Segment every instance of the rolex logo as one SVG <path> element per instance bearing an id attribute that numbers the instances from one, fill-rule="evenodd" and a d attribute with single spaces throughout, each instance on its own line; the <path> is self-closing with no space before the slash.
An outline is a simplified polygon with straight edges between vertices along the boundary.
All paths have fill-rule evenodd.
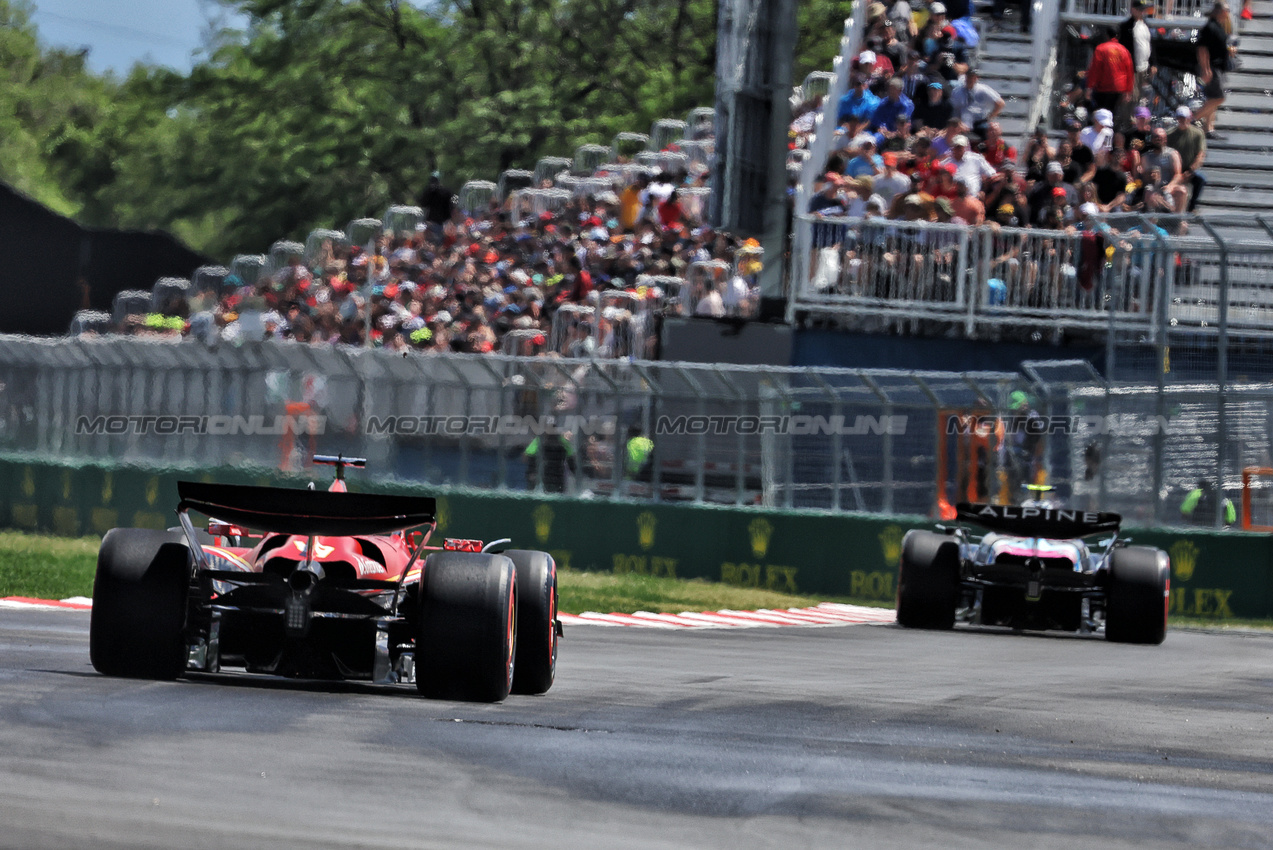
<path id="1" fill-rule="evenodd" d="M 546 543 L 549 537 L 554 516 L 552 509 L 546 504 L 541 504 L 532 513 L 532 519 L 534 523 L 535 531 L 537 537 L 541 544 Z"/>
<path id="2" fill-rule="evenodd" d="M 753 554 L 757 559 L 763 559 L 766 555 L 773 530 L 772 524 L 762 517 L 753 520 L 748 527 L 750 542 Z"/>
<path id="3" fill-rule="evenodd" d="M 904 533 L 902 528 L 897 525 L 889 525 L 884 528 L 878 536 L 880 542 L 885 563 L 892 568 L 899 565 Z"/>
<path id="4" fill-rule="evenodd" d="M 1179 540 L 1170 547 L 1169 556 L 1172 572 L 1176 578 L 1182 581 L 1188 581 L 1192 576 L 1195 570 L 1197 558 L 1200 553 L 1200 549 L 1190 540 Z"/>
<path id="5" fill-rule="evenodd" d="M 655 538 L 655 531 L 657 522 L 657 518 L 651 511 L 644 511 L 636 517 L 638 532 L 638 538 L 639 544 L 642 549 L 647 550 L 653 546 Z"/>

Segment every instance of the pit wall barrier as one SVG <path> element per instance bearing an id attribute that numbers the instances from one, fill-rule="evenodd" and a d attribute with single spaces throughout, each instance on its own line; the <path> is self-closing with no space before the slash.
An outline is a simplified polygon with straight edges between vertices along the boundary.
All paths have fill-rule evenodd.
<path id="1" fill-rule="evenodd" d="M 548 550 L 563 568 L 707 580 L 777 591 L 887 601 L 894 600 L 902 539 L 908 528 L 933 526 L 927 518 L 810 511 L 784 511 L 606 501 L 378 484 L 376 492 L 433 495 L 438 499 L 438 536 L 491 539 L 510 536 L 514 546 Z M 227 467 L 194 472 L 92 464 L 70 465 L 0 458 L 0 527 L 67 536 L 101 535 L 113 527 L 167 528 L 176 525 L 177 481 L 181 479 L 303 488 L 310 479 L 325 487 L 331 470 L 319 468 L 310 475 L 287 475 L 276 470 Z M 1273 618 L 1273 535 L 1230 532 L 1124 529 L 1135 543 L 1161 547 L 1172 560 L 1171 613 L 1215 620 Z M 350 489 L 361 489 L 354 473 L 349 478 Z"/>

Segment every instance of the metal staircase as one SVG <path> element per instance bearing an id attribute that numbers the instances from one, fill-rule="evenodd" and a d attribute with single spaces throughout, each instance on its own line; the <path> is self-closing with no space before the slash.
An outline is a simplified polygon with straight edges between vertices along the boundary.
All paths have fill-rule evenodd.
<path id="1" fill-rule="evenodd" d="M 1242 21 L 1238 16 L 1240 3 L 1233 3 L 1234 23 L 1240 38 L 1239 51 L 1240 67 L 1228 75 L 1229 96 L 1217 116 L 1216 129 L 1225 139 L 1208 141 L 1208 152 L 1203 170 L 1209 182 L 1198 209 L 1209 216 L 1231 214 L 1249 217 L 1252 213 L 1273 213 L 1273 0 L 1255 0 L 1252 5 L 1254 20 Z"/>
<path id="2" fill-rule="evenodd" d="M 1031 35 L 1018 32 L 1016 17 L 1008 17 L 1008 28 L 1000 31 L 991 31 L 989 4 L 978 5 L 977 17 L 981 20 L 983 39 L 978 49 L 978 65 L 982 81 L 996 90 L 1005 101 L 1005 108 L 998 118 L 1004 138 L 1016 145 L 1026 132 L 1034 93 L 1031 77 Z"/>

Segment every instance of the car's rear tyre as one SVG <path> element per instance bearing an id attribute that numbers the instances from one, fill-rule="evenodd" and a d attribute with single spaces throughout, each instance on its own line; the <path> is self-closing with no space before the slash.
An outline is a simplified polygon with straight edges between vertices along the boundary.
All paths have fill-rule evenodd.
<path id="1" fill-rule="evenodd" d="M 503 554 L 514 562 L 517 573 L 518 603 L 518 627 L 515 669 L 512 691 L 519 694 L 542 694 L 550 689 L 554 681 L 558 646 L 556 617 L 557 607 L 557 582 L 555 562 L 546 552 L 532 550 L 506 550 Z"/>
<path id="2" fill-rule="evenodd" d="M 425 561 L 419 586 L 419 628 L 415 659 L 417 689 L 426 696 L 496 702 L 507 698 L 514 678 L 517 629 L 517 580 L 514 562 L 502 555 L 448 551 L 431 554 Z"/>
<path id="3" fill-rule="evenodd" d="M 106 533 L 99 551 L 90 624 L 90 661 L 96 670 L 107 675 L 166 680 L 176 678 L 187 668 L 188 650 L 185 631 L 192 556 L 181 534 L 143 529 L 116 529 Z"/>
<path id="4" fill-rule="evenodd" d="M 897 598 L 897 622 L 905 627 L 931 629 L 953 629 L 959 592 L 959 545 L 951 536 L 920 530 L 910 530 L 903 539 Z"/>
<path id="5" fill-rule="evenodd" d="M 1166 637 L 1170 571 L 1170 563 L 1166 553 L 1153 547 L 1135 546 L 1115 549 L 1111 556 L 1106 588 L 1107 594 L 1105 606 L 1105 635 L 1107 640 L 1125 643 L 1148 644 L 1161 644 Z"/>

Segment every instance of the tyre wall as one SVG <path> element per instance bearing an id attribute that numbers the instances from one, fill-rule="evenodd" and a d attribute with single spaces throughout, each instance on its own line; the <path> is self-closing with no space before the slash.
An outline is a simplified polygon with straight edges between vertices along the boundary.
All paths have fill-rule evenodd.
<path id="1" fill-rule="evenodd" d="M 894 598 L 902 537 L 910 527 L 932 527 L 923 517 L 634 503 L 399 485 L 376 485 L 376 491 L 435 495 L 438 499 L 438 535 L 490 539 L 510 536 L 515 547 L 547 549 L 563 568 L 709 580 L 779 591 L 890 601 Z M 166 528 L 175 524 L 176 482 L 181 479 L 302 487 L 311 477 L 231 467 L 193 472 L 0 459 L 0 527 L 70 536 L 100 535 L 112 527 Z M 1157 546 L 1169 552 L 1172 564 L 1171 613 L 1204 619 L 1273 618 L 1273 535 L 1165 529 L 1124 529 L 1139 544 Z M 311 476 L 322 485 L 331 472 L 324 466 Z M 351 489 L 358 489 L 355 472 L 350 477 Z"/>

